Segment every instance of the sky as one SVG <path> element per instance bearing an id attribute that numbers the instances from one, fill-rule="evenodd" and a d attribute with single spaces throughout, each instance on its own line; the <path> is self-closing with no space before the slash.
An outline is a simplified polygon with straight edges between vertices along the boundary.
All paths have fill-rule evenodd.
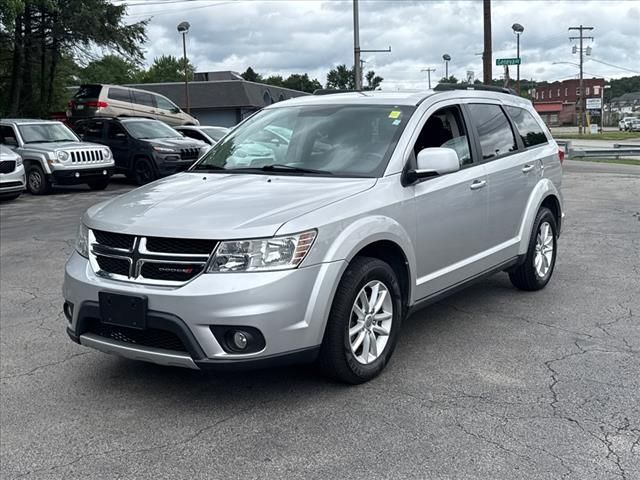
<path id="1" fill-rule="evenodd" d="M 149 18 L 148 41 L 144 48 L 146 65 L 162 54 L 182 56 L 182 41 L 175 25 L 186 20 L 192 25 L 187 37 L 187 54 L 198 71 L 234 70 L 241 73 L 249 66 L 262 75 L 305 73 L 325 84 L 327 71 L 339 64 L 353 65 L 353 9 L 351 0 L 140 0 L 112 0 L 115 4 L 128 3 L 127 23 Z M 562 1 L 525 0 L 515 1 L 492 0 L 493 78 L 503 75 L 503 67 L 495 67 L 495 58 L 516 57 L 516 38 L 510 26 L 516 22 L 525 27 L 520 39 L 521 78 L 552 81 L 578 77 L 578 67 L 564 62 L 579 63 L 579 56 L 573 53 L 568 27 L 582 24 L 595 27 L 589 34 L 595 39 L 584 43 L 592 48 L 592 56 L 585 56 L 584 77 L 616 78 L 640 74 L 640 0 Z M 391 49 L 391 53 L 362 53 L 366 70 L 373 69 L 385 79 L 381 86 L 386 90 L 427 88 L 427 73 L 420 70 L 430 67 L 436 69 L 431 81 L 444 76 L 445 69 L 442 54 L 450 54 L 449 74 L 465 79 L 469 71 L 482 80 L 483 20 L 482 1 L 396 0 L 359 0 L 361 49 Z M 515 66 L 509 76 L 516 78 Z"/>

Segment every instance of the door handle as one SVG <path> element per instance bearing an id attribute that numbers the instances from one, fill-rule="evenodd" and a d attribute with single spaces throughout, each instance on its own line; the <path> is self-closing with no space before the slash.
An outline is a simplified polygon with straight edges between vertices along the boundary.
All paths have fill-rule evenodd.
<path id="1" fill-rule="evenodd" d="M 525 164 L 523 168 L 522 167 L 522 172 L 525 173 L 526 173 L 534 169 L 534 165 L 532 164 Z"/>
<path id="2" fill-rule="evenodd" d="M 470 189 L 472 190 L 476 190 L 485 187 L 487 182 L 485 181 L 487 180 L 476 180 L 470 185 Z"/>

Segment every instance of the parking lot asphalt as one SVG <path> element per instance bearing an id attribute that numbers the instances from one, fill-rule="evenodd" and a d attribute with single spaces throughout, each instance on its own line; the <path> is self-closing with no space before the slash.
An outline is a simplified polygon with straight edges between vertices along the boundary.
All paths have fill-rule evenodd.
<path id="1" fill-rule="evenodd" d="M 566 215 L 555 274 L 547 288 L 534 294 L 512 289 L 506 274 L 498 274 L 411 316 L 405 323 L 393 359 L 379 378 L 357 387 L 331 383 L 306 366 L 242 373 L 215 373 L 166 368 L 117 358 L 73 344 L 66 336 L 61 294 L 64 263 L 72 250 L 78 219 L 87 206 L 132 188 L 120 182 L 101 192 L 63 190 L 45 198 L 24 195 L 15 202 L 0 204 L 0 396 L 0 455 L 2 478 L 74 479 L 125 478 L 282 478 L 575 479 L 640 479 L 640 177 L 628 170 L 570 162 L 564 180 Z"/>

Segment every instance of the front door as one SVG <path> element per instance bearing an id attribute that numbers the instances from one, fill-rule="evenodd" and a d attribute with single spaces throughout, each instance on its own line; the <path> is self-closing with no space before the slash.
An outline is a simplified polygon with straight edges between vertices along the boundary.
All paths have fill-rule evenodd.
<path id="1" fill-rule="evenodd" d="M 433 295 L 482 271 L 478 258 L 487 247 L 487 209 L 488 193 L 485 166 L 475 160 L 469 134 L 469 129 L 459 105 L 447 105 L 427 114 L 425 123 L 415 143 L 413 155 L 425 148 L 437 147 L 454 149 L 458 155 L 461 167 L 459 171 L 428 179 L 414 186 L 416 215 L 416 250 L 417 272 L 416 300 Z"/>

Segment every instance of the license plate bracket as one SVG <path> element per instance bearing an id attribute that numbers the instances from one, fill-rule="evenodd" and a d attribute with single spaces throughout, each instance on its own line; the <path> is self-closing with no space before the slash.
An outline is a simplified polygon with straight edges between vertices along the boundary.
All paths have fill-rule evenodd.
<path id="1" fill-rule="evenodd" d="M 129 295 L 125 295 L 107 292 L 99 292 L 99 303 L 102 322 L 106 324 L 138 329 L 142 330 L 146 328 L 147 305 L 147 297 L 143 296 Z"/>

